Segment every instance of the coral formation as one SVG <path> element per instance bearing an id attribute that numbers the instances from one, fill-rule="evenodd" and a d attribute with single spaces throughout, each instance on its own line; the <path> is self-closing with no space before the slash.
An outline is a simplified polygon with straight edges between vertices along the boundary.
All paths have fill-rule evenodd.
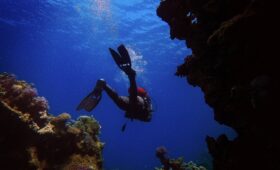
<path id="1" fill-rule="evenodd" d="M 48 108 L 49 108 L 47 100 L 43 97 L 38 96 L 37 91 L 36 89 L 32 87 L 33 86 L 29 84 L 24 81 L 17 81 L 15 75 L 5 73 L 1 73 L 3 74 L 0 74 L 0 88 L 1 92 L 0 99 L 12 108 L 21 111 L 26 118 L 35 122 L 38 127 L 42 127 L 45 125 L 46 121 L 45 119 L 47 114 Z"/>
<path id="2" fill-rule="evenodd" d="M 237 138 L 231 141 L 223 134 L 216 140 L 210 136 L 206 138 L 210 154 L 213 156 L 213 169 L 218 170 L 261 169 L 280 169 L 279 147 L 280 139 L 278 131 L 279 127 L 277 120 L 277 104 L 279 93 L 279 72 L 276 59 L 277 49 L 272 42 L 275 42 L 277 33 L 273 25 L 276 20 L 274 7 L 276 2 L 260 0 L 162 0 L 157 10 L 157 15 L 167 22 L 170 28 L 170 37 L 186 41 L 186 46 L 192 49 L 192 55 L 186 57 L 184 63 L 177 68 L 176 75 L 187 78 L 188 83 L 194 86 L 199 86 L 204 93 L 206 103 L 214 109 L 214 114 L 215 120 L 222 124 L 232 127 L 238 134 Z"/>
<path id="3" fill-rule="evenodd" d="M 0 167 L 6 169 L 35 169 L 39 170 L 48 169 L 82 169 L 95 170 L 102 169 L 102 157 L 101 153 L 104 144 L 100 142 L 98 136 L 100 132 L 100 124 L 92 117 L 81 116 L 77 121 L 70 122 L 71 117 L 67 112 L 55 117 L 48 113 L 48 104 L 45 98 L 37 96 L 37 91 L 33 86 L 23 81 L 18 81 L 14 75 L 4 73 L 0 75 L 0 115 L 1 113 L 0 124 L 1 133 L 0 140 Z"/>
<path id="4" fill-rule="evenodd" d="M 185 162 L 184 161 L 183 157 L 180 157 L 176 159 L 172 159 L 168 158 L 167 153 L 167 151 L 165 147 L 161 146 L 156 149 L 156 155 L 159 159 L 162 165 L 162 167 L 160 168 L 155 168 L 155 170 L 206 170 L 206 168 L 205 167 L 196 165 L 195 163 L 191 161 L 187 163 Z"/>

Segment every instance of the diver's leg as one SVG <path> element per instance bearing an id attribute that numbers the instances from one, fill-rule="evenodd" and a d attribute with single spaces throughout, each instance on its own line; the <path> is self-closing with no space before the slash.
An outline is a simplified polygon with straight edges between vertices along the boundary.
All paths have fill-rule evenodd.
<path id="1" fill-rule="evenodd" d="M 103 88 L 108 95 L 120 109 L 125 110 L 127 110 L 129 106 L 129 98 L 124 96 L 119 96 L 117 92 L 106 83 L 105 84 Z"/>
<path id="2" fill-rule="evenodd" d="M 129 91 L 130 90 L 129 94 L 130 94 L 129 96 L 130 102 L 135 103 L 137 102 L 137 90 L 136 77 L 136 73 L 132 68 L 130 72 L 128 75 L 128 76 L 130 83 L 130 87 Z"/>

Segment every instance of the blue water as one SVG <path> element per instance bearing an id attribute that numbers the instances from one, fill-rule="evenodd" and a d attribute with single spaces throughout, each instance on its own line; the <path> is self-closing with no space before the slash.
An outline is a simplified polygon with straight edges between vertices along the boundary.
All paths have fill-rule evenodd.
<path id="1" fill-rule="evenodd" d="M 191 51 L 186 48 L 183 41 L 173 41 L 169 39 L 169 29 L 167 24 L 160 20 L 156 15 L 156 11 L 159 1 L 149 0 L 44 0 L 0 0 L 0 71 L 16 74 L 18 78 L 35 84 L 40 96 L 45 96 L 49 102 L 51 114 L 57 115 L 64 112 L 70 113 L 74 119 L 81 115 L 93 115 L 100 123 L 102 127 L 100 139 L 106 144 L 103 153 L 105 170 L 137 170 L 152 169 L 160 164 L 155 155 L 156 147 L 163 145 L 167 148 L 171 157 L 183 156 L 188 161 L 205 159 L 207 152 L 205 140 L 206 135 L 215 136 L 224 133 L 234 136 L 233 131 L 215 122 L 212 111 L 205 103 L 201 89 L 189 86 L 185 80 L 174 76 L 176 68 Z M 150 124 L 137 121 L 129 122 L 125 132 L 121 132 L 121 127 L 126 120 L 122 111 L 115 106 L 108 96 L 104 94 L 101 102 L 93 112 L 89 113 L 83 111 L 79 112 L 75 111 L 76 106 L 85 95 L 91 91 L 97 79 L 103 78 L 122 95 L 127 95 L 128 81 L 126 77 L 115 64 L 109 53 L 108 48 L 117 48 L 121 43 L 125 44 L 133 55 L 133 66 L 137 71 L 137 83 L 148 90 L 154 101 L 156 111 Z"/>

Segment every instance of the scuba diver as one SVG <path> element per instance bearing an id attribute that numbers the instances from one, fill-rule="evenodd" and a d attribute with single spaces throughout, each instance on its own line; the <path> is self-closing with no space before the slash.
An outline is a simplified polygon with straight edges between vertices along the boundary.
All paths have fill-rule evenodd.
<path id="1" fill-rule="evenodd" d="M 102 97 L 102 91 L 104 90 L 119 108 L 125 111 L 125 117 L 126 117 L 132 120 L 134 119 L 142 121 L 147 122 L 151 121 L 152 115 L 152 107 L 151 100 L 148 94 L 145 89 L 137 86 L 135 78 L 136 78 L 136 72 L 132 69 L 131 60 L 128 52 L 124 45 L 120 45 L 117 52 L 109 47 L 109 50 L 114 60 L 118 66 L 128 77 L 130 84 L 130 86 L 128 90 L 129 96 L 119 96 L 117 92 L 108 85 L 104 79 L 100 79 L 96 82 L 96 86 L 94 87 L 93 91 L 88 94 L 81 102 L 76 109 L 79 110 L 84 109 L 89 112 L 93 110 L 98 104 Z M 126 122 L 122 128 L 123 132 L 126 126 Z"/>

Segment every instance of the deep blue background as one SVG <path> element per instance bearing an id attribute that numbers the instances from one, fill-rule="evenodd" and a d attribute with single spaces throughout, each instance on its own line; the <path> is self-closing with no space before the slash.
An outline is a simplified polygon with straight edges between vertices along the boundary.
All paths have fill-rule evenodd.
<path id="1" fill-rule="evenodd" d="M 0 0 L 0 71 L 16 74 L 18 78 L 35 84 L 40 96 L 45 96 L 50 103 L 50 113 L 55 115 L 65 112 L 71 113 L 73 120 L 80 115 L 93 115 L 102 125 L 100 140 L 106 143 L 103 154 L 105 170 L 137 170 L 150 169 L 160 164 L 155 155 L 155 148 L 164 144 L 167 148 L 171 157 L 184 156 L 187 161 L 194 160 L 201 160 L 207 158 L 207 149 L 204 136 L 208 135 L 217 137 L 220 133 L 228 133 L 231 137 L 235 135 L 230 129 L 220 125 L 214 121 L 212 110 L 205 104 L 202 92 L 199 88 L 194 88 L 187 84 L 186 80 L 173 76 L 177 65 L 181 63 L 186 55 L 192 52 L 185 47 L 184 41 L 170 41 L 169 36 L 169 27 L 155 15 L 159 2 L 150 0 L 41 0 Z M 105 93 L 99 105 L 92 113 L 74 111 L 80 101 L 93 87 L 97 79 L 103 78 L 122 95 L 127 95 L 128 81 L 115 64 L 108 51 L 108 47 L 115 48 L 122 43 L 137 53 L 133 65 L 138 72 L 137 80 L 138 84 L 148 89 L 156 108 L 152 122 L 146 123 L 135 121 L 128 123 L 126 131 L 122 134 L 121 127 L 126 120 L 122 111 L 118 109 Z"/>

